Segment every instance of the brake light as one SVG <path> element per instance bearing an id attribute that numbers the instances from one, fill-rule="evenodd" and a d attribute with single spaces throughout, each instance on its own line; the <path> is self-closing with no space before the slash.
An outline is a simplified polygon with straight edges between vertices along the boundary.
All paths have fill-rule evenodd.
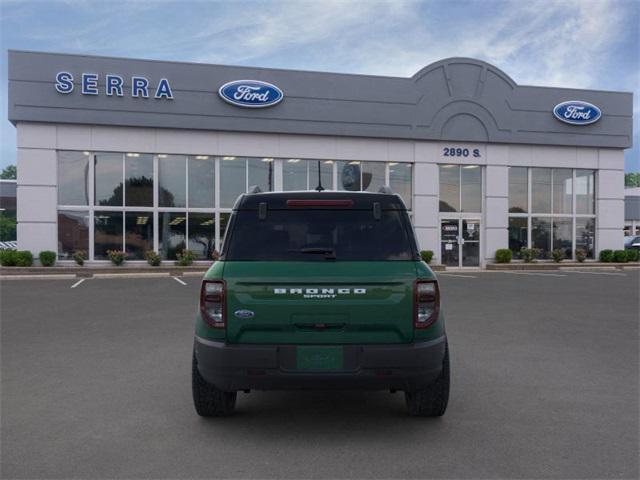
<path id="1" fill-rule="evenodd" d="M 434 280 L 419 280 L 415 282 L 414 291 L 414 327 L 421 329 L 431 326 L 438 319 L 440 304 L 440 299 L 438 283 Z"/>
<path id="2" fill-rule="evenodd" d="M 211 328 L 225 328 L 226 325 L 225 320 L 225 282 L 220 280 L 203 280 L 201 288 L 200 303 L 200 311 L 203 319 Z"/>
<path id="3" fill-rule="evenodd" d="M 335 200 L 319 199 L 299 200 L 291 199 L 287 201 L 287 207 L 292 207 L 353 207 L 353 200 L 349 199 L 337 199 Z"/>

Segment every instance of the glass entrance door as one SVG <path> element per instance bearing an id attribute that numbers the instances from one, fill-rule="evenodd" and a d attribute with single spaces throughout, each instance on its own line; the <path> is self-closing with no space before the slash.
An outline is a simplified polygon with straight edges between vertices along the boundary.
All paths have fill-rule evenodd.
<path id="1" fill-rule="evenodd" d="M 480 264 L 480 219 L 457 219 L 441 219 L 441 254 L 442 264 L 451 267 L 478 267 Z"/>

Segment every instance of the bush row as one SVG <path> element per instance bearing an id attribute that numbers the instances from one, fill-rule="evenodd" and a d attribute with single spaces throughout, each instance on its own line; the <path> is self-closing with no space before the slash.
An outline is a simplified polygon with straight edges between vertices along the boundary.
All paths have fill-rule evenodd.
<path id="1" fill-rule="evenodd" d="M 635 262 L 639 260 L 640 255 L 640 251 L 636 249 L 622 250 L 614 250 L 607 249 L 600 252 L 599 261 L 608 263 L 611 262 L 625 263 L 629 261 Z"/>
<path id="2" fill-rule="evenodd" d="M 602 250 L 598 259 L 602 262 L 612 262 L 625 263 L 630 261 L 635 262 L 640 261 L 640 251 L 636 249 L 628 250 Z M 519 254 L 525 263 L 534 262 L 539 258 L 541 253 L 540 249 L 532 248 L 534 249 L 522 248 Z M 508 249 L 498 249 L 495 254 L 495 259 L 496 263 L 510 263 L 512 259 L 512 252 Z M 551 257 L 555 263 L 561 263 L 566 257 L 564 249 L 556 249 L 551 252 Z M 586 250 L 582 249 L 575 249 L 575 257 L 578 262 L 584 262 L 587 256 Z"/>

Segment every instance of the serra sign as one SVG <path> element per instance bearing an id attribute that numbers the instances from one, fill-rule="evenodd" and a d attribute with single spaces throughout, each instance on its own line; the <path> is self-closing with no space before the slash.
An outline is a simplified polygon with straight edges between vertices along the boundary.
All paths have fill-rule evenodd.
<path id="1" fill-rule="evenodd" d="M 131 97 L 150 98 L 150 90 L 155 99 L 173 99 L 173 94 L 169 81 L 165 78 L 161 78 L 154 90 L 150 87 L 150 82 L 146 77 L 140 76 L 131 76 L 130 91 Z M 125 86 L 123 77 L 113 74 L 106 74 L 104 78 L 104 94 L 108 96 L 116 96 L 120 97 L 124 96 L 124 88 Z M 94 73 L 82 73 L 80 79 L 80 90 L 83 95 L 99 95 L 101 90 L 99 84 L 99 75 Z M 69 72 L 64 71 L 57 73 L 55 80 L 55 89 L 62 94 L 70 94 L 75 90 L 74 76 Z"/>

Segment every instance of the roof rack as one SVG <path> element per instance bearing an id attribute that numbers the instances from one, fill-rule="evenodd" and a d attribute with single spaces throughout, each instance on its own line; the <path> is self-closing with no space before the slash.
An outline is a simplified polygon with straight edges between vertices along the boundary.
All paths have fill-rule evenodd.
<path id="1" fill-rule="evenodd" d="M 378 193 L 385 194 L 394 194 L 394 193 L 391 188 L 387 185 L 383 185 L 379 188 Z"/>

